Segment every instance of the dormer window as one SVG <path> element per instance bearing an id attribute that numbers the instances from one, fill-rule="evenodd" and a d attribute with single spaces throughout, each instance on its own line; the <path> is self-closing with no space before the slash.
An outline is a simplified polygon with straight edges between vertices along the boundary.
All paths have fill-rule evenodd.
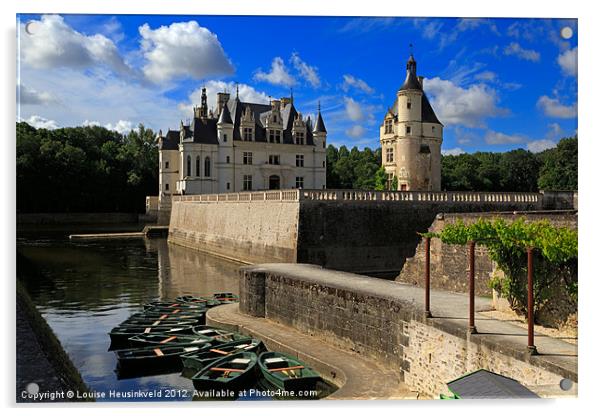
<path id="1" fill-rule="evenodd" d="M 228 138 L 227 134 L 223 134 L 223 142 L 227 142 Z"/>
<path id="2" fill-rule="evenodd" d="M 295 132 L 295 144 L 300 145 L 304 145 L 304 133 L 302 132 Z"/>
<path id="3" fill-rule="evenodd" d="M 278 119 L 277 115 L 274 115 L 273 118 L 273 122 L 276 123 L 277 123 Z"/>
<path id="4" fill-rule="evenodd" d="M 280 143 L 281 132 L 278 130 L 269 130 L 269 142 L 272 143 Z"/>
<path id="5" fill-rule="evenodd" d="M 252 141 L 253 139 L 253 129 L 251 128 L 243 128 L 243 140 L 246 141 Z"/>
<path id="6" fill-rule="evenodd" d="M 389 120 L 385 120 L 385 134 L 392 134 L 393 132 L 393 120 L 391 119 L 387 119 Z"/>

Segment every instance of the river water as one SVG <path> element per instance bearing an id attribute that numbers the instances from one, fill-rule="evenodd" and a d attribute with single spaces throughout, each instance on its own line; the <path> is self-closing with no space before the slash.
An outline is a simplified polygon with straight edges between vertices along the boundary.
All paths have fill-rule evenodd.
<path id="1" fill-rule="evenodd" d="M 191 400 L 190 394 L 182 397 L 180 391 L 193 391 L 192 382 L 178 373 L 120 380 L 115 372 L 116 364 L 115 353 L 108 351 L 110 342 L 108 332 L 133 313 L 140 311 L 141 305 L 153 300 L 168 300 L 184 294 L 203 295 L 221 291 L 238 292 L 237 270 L 242 265 L 192 250 L 168 244 L 165 239 L 134 239 L 91 241 L 70 241 L 67 235 L 75 230 L 46 229 L 18 230 L 17 246 L 20 253 L 35 264 L 41 273 L 41 277 L 26 282 L 26 286 L 34 302 L 57 336 L 87 385 L 96 392 L 105 392 L 107 400 L 123 400 L 110 392 L 163 391 L 162 396 L 156 400 Z M 175 392 L 175 397 L 164 397 Z M 76 232 L 93 231 L 80 229 Z"/>

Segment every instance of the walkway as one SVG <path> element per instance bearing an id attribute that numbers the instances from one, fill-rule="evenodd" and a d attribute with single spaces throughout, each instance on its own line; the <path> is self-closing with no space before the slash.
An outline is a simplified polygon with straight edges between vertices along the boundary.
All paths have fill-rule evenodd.
<path id="1" fill-rule="evenodd" d="M 325 378 L 340 388 L 325 399 L 361 400 L 372 399 L 417 399 L 417 394 L 411 391 L 399 380 L 399 376 L 396 371 L 384 368 L 374 362 L 352 353 L 331 346 L 318 338 L 304 334 L 290 327 L 282 325 L 263 318 L 255 318 L 239 313 L 238 304 L 228 304 L 209 309 L 206 316 L 207 324 L 219 327 L 235 330 L 263 340 L 268 348 L 292 354 L 309 364 Z"/>

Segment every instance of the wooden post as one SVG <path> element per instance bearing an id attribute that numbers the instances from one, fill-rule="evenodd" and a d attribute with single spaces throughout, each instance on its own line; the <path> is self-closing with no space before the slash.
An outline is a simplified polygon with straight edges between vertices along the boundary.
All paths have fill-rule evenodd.
<path id="1" fill-rule="evenodd" d="M 537 350 L 534 341 L 534 305 L 533 282 L 533 248 L 527 248 L 527 274 L 528 308 L 527 312 L 528 324 L 528 344 L 527 349 L 528 353 L 532 355 L 537 354 Z"/>
<path id="2" fill-rule="evenodd" d="M 474 275 L 475 271 L 475 241 L 471 240 L 469 243 L 469 267 L 468 271 L 469 285 L 469 314 L 468 333 L 473 334 L 477 333 L 474 319 L 475 309 L 474 301 L 475 301 Z"/>
<path id="3" fill-rule="evenodd" d="M 425 237 L 425 284 L 424 282 L 425 288 L 425 317 L 428 318 L 433 317 L 430 308 L 430 247 L 431 237 Z"/>

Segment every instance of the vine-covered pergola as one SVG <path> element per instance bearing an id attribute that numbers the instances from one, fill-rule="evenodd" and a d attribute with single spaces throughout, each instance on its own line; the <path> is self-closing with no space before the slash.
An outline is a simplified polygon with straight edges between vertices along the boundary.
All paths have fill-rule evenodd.
<path id="1" fill-rule="evenodd" d="M 526 286 L 527 300 L 525 307 L 520 309 L 526 310 L 528 325 L 528 342 L 527 349 L 530 354 L 538 354 L 534 341 L 534 312 L 537 299 L 534 294 L 534 286 L 544 287 L 557 281 L 543 276 L 552 273 L 559 273 L 562 268 L 572 264 L 576 265 L 578 250 L 577 231 L 564 227 L 555 227 L 545 220 L 541 221 L 527 222 L 521 219 L 509 223 L 502 219 L 488 220 L 480 219 L 470 225 L 460 221 L 447 225 L 438 233 L 429 232 L 421 234 L 425 240 L 425 316 L 431 319 L 430 300 L 430 247 L 432 238 L 439 238 L 445 244 L 468 245 L 468 279 L 469 307 L 468 330 L 469 334 L 477 333 L 474 317 L 475 310 L 475 248 L 477 244 L 484 246 L 488 249 L 489 255 L 504 272 L 504 278 L 494 282 L 494 286 L 501 290 L 502 294 L 520 304 L 524 287 L 521 277 L 526 265 L 527 282 Z M 538 273 L 534 266 L 534 258 L 536 254 L 540 257 L 546 269 Z M 576 298 L 577 294 L 577 281 L 567 285 L 568 292 Z"/>

